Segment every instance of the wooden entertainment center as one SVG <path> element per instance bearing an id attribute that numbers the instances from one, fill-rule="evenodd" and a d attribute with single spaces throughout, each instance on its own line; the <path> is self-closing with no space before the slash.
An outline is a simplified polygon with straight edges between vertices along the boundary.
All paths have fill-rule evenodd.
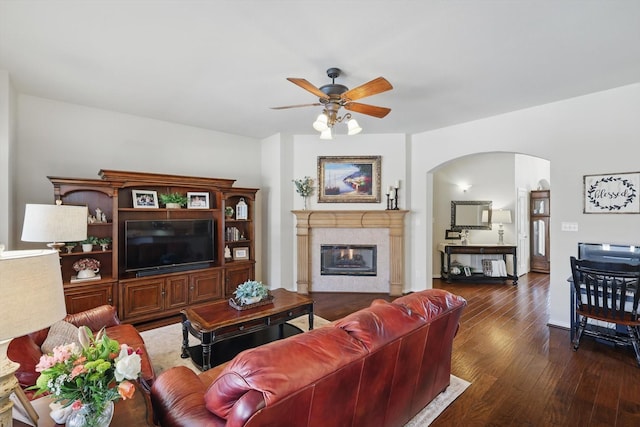
<path id="1" fill-rule="evenodd" d="M 69 253 L 64 249 L 60 256 L 67 312 L 74 313 L 104 304 L 117 305 L 119 318 L 126 323 L 141 324 L 159 322 L 166 318 L 178 316 L 181 310 L 228 298 L 239 284 L 255 278 L 255 241 L 254 206 L 257 189 L 232 187 L 235 180 L 108 170 L 99 171 L 100 179 L 88 179 L 48 177 L 53 184 L 55 199 L 69 205 L 86 205 L 93 216 L 98 208 L 103 217 L 88 223 L 88 236 L 110 238 L 111 242 L 104 251 L 96 244 L 91 252 L 83 252 L 78 245 Z M 149 221 L 194 220 L 213 220 L 213 259 L 202 263 L 147 271 L 143 274 L 125 270 L 125 227 L 126 221 Z M 134 207 L 133 191 L 140 190 L 158 195 L 172 193 L 193 193 L 208 199 L 208 204 L 178 209 L 168 209 L 155 200 L 154 207 Z M 71 282 L 75 271 L 72 264 L 83 258 L 91 258 L 100 261 L 100 278 Z M 235 212 L 232 217 L 225 217 L 225 207 L 233 207 Z M 229 248 L 230 258 L 225 259 L 225 248 Z M 246 203 L 246 216 L 238 212 L 243 210 Z"/>

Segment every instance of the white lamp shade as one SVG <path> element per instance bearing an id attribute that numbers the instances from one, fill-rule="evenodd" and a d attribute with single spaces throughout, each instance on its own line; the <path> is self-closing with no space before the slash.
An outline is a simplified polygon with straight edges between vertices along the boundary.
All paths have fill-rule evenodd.
<path id="1" fill-rule="evenodd" d="M 361 132 L 362 130 L 358 123 L 355 119 L 352 119 L 347 122 L 348 127 L 348 135 L 355 135 Z"/>
<path id="2" fill-rule="evenodd" d="M 495 210 L 493 211 L 492 212 L 492 223 L 503 224 L 509 224 L 512 222 L 511 215 L 511 211 L 509 210 Z"/>
<path id="3" fill-rule="evenodd" d="M 2 298 L 2 314 L 0 318 L 0 341 L 6 340 L 31 333 L 50 326 L 66 316 L 66 311 L 59 256 L 58 252 L 53 250 L 24 250 L 20 251 L 8 251 L 0 252 L 0 294 Z"/>
<path id="4" fill-rule="evenodd" d="M 321 132 L 325 131 L 325 130 L 329 129 L 327 116 L 323 113 L 321 113 L 313 124 L 313 128 L 318 131 Z"/>
<path id="5" fill-rule="evenodd" d="M 21 240 L 29 242 L 68 242 L 81 241 L 87 239 L 87 226 L 88 208 L 84 206 L 56 205 L 32 204 L 27 204 L 25 210 L 25 215 Z"/>
<path id="6" fill-rule="evenodd" d="M 332 140 L 333 138 L 331 128 L 327 128 L 326 130 L 322 131 L 320 135 L 320 139 L 327 140 Z"/>

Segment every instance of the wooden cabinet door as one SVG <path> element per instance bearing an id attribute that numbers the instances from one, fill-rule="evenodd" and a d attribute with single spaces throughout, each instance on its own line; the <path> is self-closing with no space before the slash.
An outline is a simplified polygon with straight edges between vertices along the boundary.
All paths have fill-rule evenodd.
<path id="1" fill-rule="evenodd" d="M 113 283 L 105 283 L 103 284 L 93 284 L 89 286 L 85 286 L 68 289 L 64 289 L 65 301 L 67 313 L 71 314 L 81 312 L 105 304 L 113 305 Z"/>
<path id="2" fill-rule="evenodd" d="M 166 277 L 165 290 L 165 308 L 168 309 L 184 307 L 189 304 L 189 276 L 185 274 L 183 275 Z"/>
<path id="3" fill-rule="evenodd" d="M 164 288 L 165 278 L 153 278 L 123 283 L 120 283 L 122 295 L 122 320 L 129 320 L 132 318 L 155 314 L 163 312 Z"/>
<path id="4" fill-rule="evenodd" d="M 229 298 L 232 296 L 238 285 L 250 280 L 254 280 L 254 268 L 252 263 L 247 263 L 236 266 L 226 268 L 225 293 L 225 297 Z"/>
<path id="5" fill-rule="evenodd" d="M 190 274 L 190 303 L 196 303 L 214 300 L 222 298 L 222 269 L 215 269 L 213 270 Z"/>

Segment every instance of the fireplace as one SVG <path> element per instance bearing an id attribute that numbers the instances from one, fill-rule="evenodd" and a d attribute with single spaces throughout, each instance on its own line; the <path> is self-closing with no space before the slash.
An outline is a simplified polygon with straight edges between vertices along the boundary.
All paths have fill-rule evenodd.
<path id="1" fill-rule="evenodd" d="M 296 242 L 297 246 L 296 257 L 297 293 L 306 294 L 315 286 L 314 290 L 324 291 L 318 287 L 322 278 L 333 283 L 341 282 L 349 286 L 349 292 L 382 292 L 387 289 L 391 296 L 402 296 L 404 285 L 404 218 L 408 210 L 301 210 L 292 212 L 296 215 Z M 314 269 L 314 264 L 320 261 L 319 249 L 321 244 L 336 245 L 346 241 L 355 244 L 375 243 L 381 260 L 376 277 L 322 276 L 319 267 Z M 372 290 L 371 282 L 379 282 L 383 290 Z M 324 231 L 332 233 L 333 237 L 319 237 Z M 372 235 L 381 235 L 382 239 L 371 238 Z M 348 236 L 352 231 L 361 235 L 355 234 Z M 312 240 L 316 240 L 318 244 L 313 244 Z"/>
<path id="2" fill-rule="evenodd" d="M 377 245 L 321 245 L 321 260 L 320 265 L 321 271 L 321 275 L 371 276 L 377 276 L 377 264 L 376 260 L 377 252 Z"/>

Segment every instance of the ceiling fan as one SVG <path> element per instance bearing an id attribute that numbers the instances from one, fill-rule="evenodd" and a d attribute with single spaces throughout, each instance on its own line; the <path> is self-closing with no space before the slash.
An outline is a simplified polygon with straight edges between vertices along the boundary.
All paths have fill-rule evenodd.
<path id="1" fill-rule="evenodd" d="M 392 85 L 383 77 L 379 77 L 355 88 L 351 89 L 341 84 L 336 84 L 335 79 L 340 76 L 341 70 L 334 67 L 327 70 L 328 77 L 332 79 L 332 83 L 324 85 L 318 88 L 303 78 L 288 78 L 286 79 L 320 98 L 318 103 L 293 105 L 278 107 L 272 107 L 272 109 L 285 109 L 312 106 L 324 106 L 323 112 L 318 117 L 312 127 L 321 132 L 321 139 L 332 139 L 331 130 L 334 124 L 347 120 L 349 135 L 358 134 L 362 129 L 348 112 L 343 116 L 338 115 L 340 108 L 344 107 L 347 110 L 368 115 L 379 118 L 385 117 L 392 109 L 383 107 L 360 103 L 354 101 L 365 97 L 374 95 L 393 89 Z"/>

